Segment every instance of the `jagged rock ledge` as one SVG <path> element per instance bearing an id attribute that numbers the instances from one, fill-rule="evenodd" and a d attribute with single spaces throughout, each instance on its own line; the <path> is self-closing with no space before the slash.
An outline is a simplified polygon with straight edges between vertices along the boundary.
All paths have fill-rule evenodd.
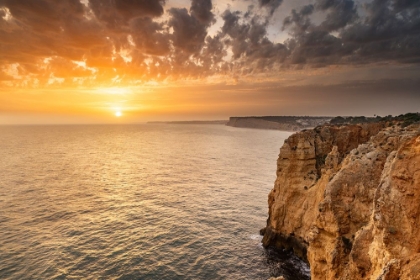
<path id="1" fill-rule="evenodd" d="M 268 197 L 269 215 L 266 228 L 262 230 L 264 246 L 273 246 L 284 249 L 290 249 L 311 265 L 311 279 L 420 279 L 420 125 L 389 119 L 381 122 L 339 126 L 326 125 L 293 134 L 285 142 L 281 149 L 277 164 L 277 178 L 275 184 Z"/>

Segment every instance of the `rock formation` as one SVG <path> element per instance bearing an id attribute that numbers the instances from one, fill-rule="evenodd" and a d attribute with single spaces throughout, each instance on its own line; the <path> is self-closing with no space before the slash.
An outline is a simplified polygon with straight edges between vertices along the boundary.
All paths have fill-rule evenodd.
<path id="1" fill-rule="evenodd" d="M 281 149 L 277 164 L 277 178 L 274 187 L 268 196 L 269 214 L 266 228 L 262 230 L 264 246 L 274 246 L 280 248 L 291 249 L 311 265 L 311 279 L 420 279 L 420 124 L 414 124 L 403 128 L 397 121 L 380 122 L 355 125 L 338 126 L 326 125 L 310 130 L 295 133 L 287 139 Z"/>

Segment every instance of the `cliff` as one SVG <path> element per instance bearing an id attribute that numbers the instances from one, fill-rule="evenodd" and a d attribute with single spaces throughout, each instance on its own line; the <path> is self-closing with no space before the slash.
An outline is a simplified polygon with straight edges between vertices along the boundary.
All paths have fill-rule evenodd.
<path id="1" fill-rule="evenodd" d="M 300 117 L 292 116 L 266 116 L 264 117 L 230 117 L 230 118 L 226 125 L 228 126 L 244 128 L 268 129 L 288 131 L 299 131 L 308 128 L 312 128 L 319 125 L 329 121 L 332 118 L 324 117 L 312 117 L 304 116 Z"/>
<path id="2" fill-rule="evenodd" d="M 291 249 L 311 265 L 311 279 L 420 279 L 420 125 L 416 124 L 405 127 L 396 121 L 381 122 L 341 126 L 325 125 L 314 129 L 295 133 L 287 139 L 281 149 L 277 164 L 277 178 L 268 198 L 269 214 L 266 228 L 262 230 L 264 246 Z"/>

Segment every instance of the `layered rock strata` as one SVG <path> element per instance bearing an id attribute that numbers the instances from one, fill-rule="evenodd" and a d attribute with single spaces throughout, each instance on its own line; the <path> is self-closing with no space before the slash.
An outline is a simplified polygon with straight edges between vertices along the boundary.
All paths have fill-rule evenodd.
<path id="1" fill-rule="evenodd" d="M 334 126 L 327 125 L 310 130 L 295 133 L 287 139 L 281 149 L 277 164 L 277 178 L 274 187 L 268 196 L 269 214 L 263 240 L 264 246 L 274 246 L 293 250 L 311 265 L 311 279 L 420 279 L 420 129 L 418 124 L 404 128 L 394 123 L 380 122 L 360 125 Z"/>

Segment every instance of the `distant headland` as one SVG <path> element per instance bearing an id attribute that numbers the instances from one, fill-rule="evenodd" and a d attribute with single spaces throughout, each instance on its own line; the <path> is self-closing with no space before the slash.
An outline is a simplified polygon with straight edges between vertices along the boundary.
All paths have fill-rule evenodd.
<path id="1" fill-rule="evenodd" d="M 230 117 L 230 118 L 226 125 L 234 127 L 246 128 L 267 129 L 290 131 L 294 132 L 304 129 L 312 128 L 330 121 L 333 117 L 326 117 L 322 116 L 318 117 L 308 116 L 259 116 L 261 117 L 253 116 L 247 117 Z"/>
<path id="2" fill-rule="evenodd" d="M 152 124 L 219 124 L 223 125 L 227 124 L 228 121 L 226 120 L 212 120 L 208 121 L 198 120 L 195 120 L 191 121 L 152 121 L 147 123 Z"/>

